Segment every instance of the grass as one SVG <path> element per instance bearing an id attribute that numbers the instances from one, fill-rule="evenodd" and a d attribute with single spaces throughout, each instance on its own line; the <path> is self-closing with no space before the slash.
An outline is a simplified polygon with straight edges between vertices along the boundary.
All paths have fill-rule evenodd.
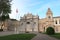
<path id="1" fill-rule="evenodd" d="M 58 39 L 60 39 L 60 33 L 56 33 L 53 35 L 49 35 L 53 37 L 54 37 Z"/>
<path id="2" fill-rule="evenodd" d="M 54 37 L 58 39 L 60 39 L 60 33 L 55 33 L 54 35 L 50 35 L 48 36 Z M 47 33 L 42 33 L 45 34 Z"/>
<path id="3" fill-rule="evenodd" d="M 35 34 L 14 34 L 14 35 L 2 36 L 1 35 L 0 40 L 30 40 L 35 36 L 37 35 Z"/>

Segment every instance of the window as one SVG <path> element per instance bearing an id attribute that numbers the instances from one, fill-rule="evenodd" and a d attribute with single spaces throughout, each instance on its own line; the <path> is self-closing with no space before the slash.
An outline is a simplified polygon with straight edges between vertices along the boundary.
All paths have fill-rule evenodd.
<path id="1" fill-rule="evenodd" d="M 59 23 L 60 25 L 60 21 L 59 19 Z"/>
<path id="2" fill-rule="evenodd" d="M 57 25 L 57 21 L 56 19 L 56 23 Z"/>
<path id="3" fill-rule="evenodd" d="M 45 26 L 44 28 L 44 33 L 45 31 Z"/>
<path id="4" fill-rule="evenodd" d="M 27 22 L 27 24 L 30 24 L 30 22 Z"/>
<path id="5" fill-rule="evenodd" d="M 48 16 L 49 19 L 52 17 Z"/>

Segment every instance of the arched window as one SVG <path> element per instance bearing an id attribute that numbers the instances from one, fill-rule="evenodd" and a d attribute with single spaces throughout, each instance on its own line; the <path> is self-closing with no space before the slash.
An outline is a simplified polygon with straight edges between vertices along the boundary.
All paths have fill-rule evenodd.
<path id="1" fill-rule="evenodd" d="M 57 25 L 57 20 L 55 22 Z"/>
<path id="2" fill-rule="evenodd" d="M 30 24 L 30 22 L 27 22 L 27 24 Z"/>
<path id="3" fill-rule="evenodd" d="M 44 28 L 44 33 L 45 31 L 45 26 Z"/>
<path id="4" fill-rule="evenodd" d="M 60 21 L 59 19 L 59 23 L 60 25 Z"/>
<path id="5" fill-rule="evenodd" d="M 49 19 L 52 17 L 48 16 Z"/>

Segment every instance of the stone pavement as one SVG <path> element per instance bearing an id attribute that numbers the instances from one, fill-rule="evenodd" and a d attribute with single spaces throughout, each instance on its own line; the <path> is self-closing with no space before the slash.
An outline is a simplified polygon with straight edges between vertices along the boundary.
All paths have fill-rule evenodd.
<path id="1" fill-rule="evenodd" d="M 37 36 L 36 36 L 30 40 L 59 40 L 53 37 L 51 37 L 45 34 L 42 34 L 38 33 Z"/>
<path id="2" fill-rule="evenodd" d="M 36 34 L 38 35 L 31 39 L 32 40 L 58 40 L 58 39 L 51 37 L 45 34 L 38 33 L 34 33 L 32 34 Z M 11 34 L 15 34 L 15 32 L 13 31 L 9 31 L 5 32 L 0 32 L 0 36 L 11 35 Z"/>
<path id="3" fill-rule="evenodd" d="M 2 31 L 4 32 L 0 32 L 0 36 L 2 36 L 14 34 L 14 31 L 4 31 L 6 32 Z"/>

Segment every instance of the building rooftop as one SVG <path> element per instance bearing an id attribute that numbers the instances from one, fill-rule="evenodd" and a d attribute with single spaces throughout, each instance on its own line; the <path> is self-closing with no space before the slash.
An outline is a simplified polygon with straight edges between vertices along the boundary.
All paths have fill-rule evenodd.
<path id="1" fill-rule="evenodd" d="M 9 19 L 12 21 L 18 21 L 15 19 Z"/>
<path id="2" fill-rule="evenodd" d="M 52 17 L 55 18 L 60 18 L 60 16 L 56 16 L 58 17 Z"/>

